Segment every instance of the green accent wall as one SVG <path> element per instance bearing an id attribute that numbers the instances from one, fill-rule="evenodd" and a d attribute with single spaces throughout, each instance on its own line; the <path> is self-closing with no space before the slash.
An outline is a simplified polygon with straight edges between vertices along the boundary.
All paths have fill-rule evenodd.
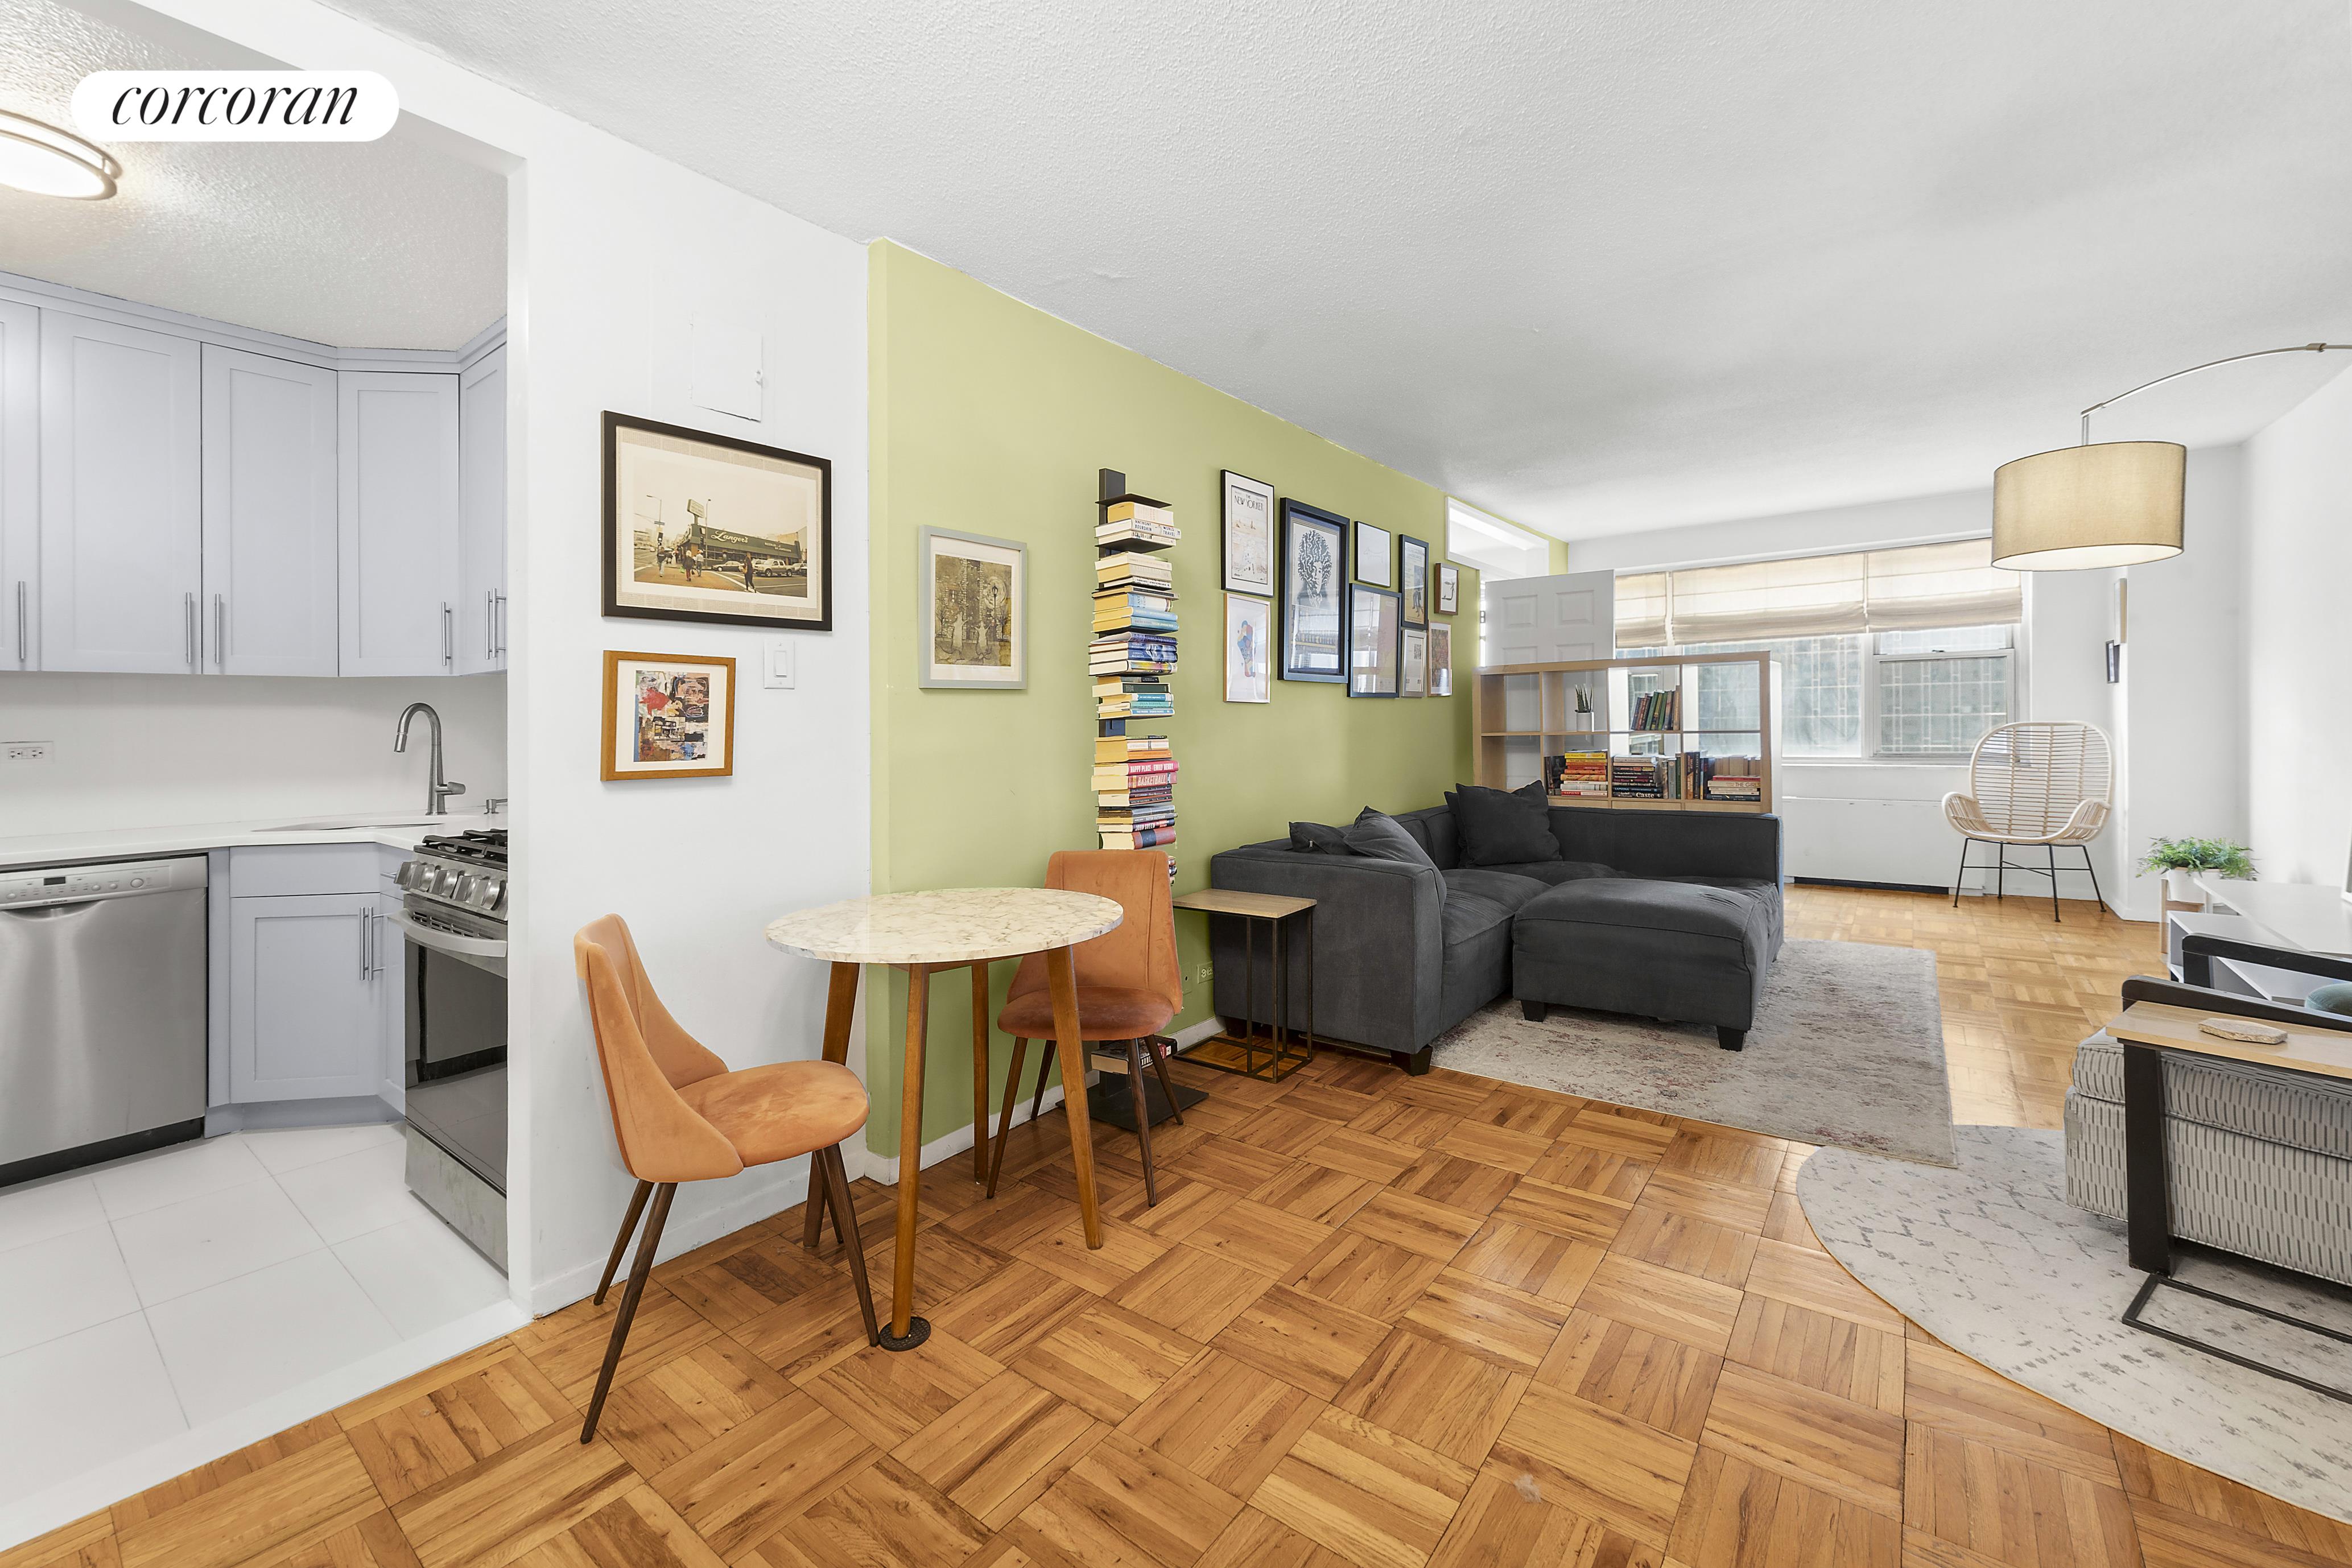
<path id="1" fill-rule="evenodd" d="M 1570 570 L 1569 563 L 1569 543 L 1556 539 L 1549 542 L 1549 572 L 1554 574 L 1565 574 Z"/>
<path id="2" fill-rule="evenodd" d="M 1395 700 L 1350 698 L 1340 685 L 1275 681 L 1266 705 L 1223 701 L 1219 474 L 1231 468 L 1305 502 L 1428 542 L 1433 562 L 1447 559 L 1444 493 L 887 240 L 869 247 L 874 888 L 878 891 L 958 886 L 1039 885 L 1052 850 L 1097 847 L 1090 778 L 1095 721 L 1086 655 L 1091 616 L 1097 469 L 1121 469 L 1136 490 L 1170 500 L 1185 538 L 1171 552 L 1181 621 L 1174 718 L 1163 721 L 1178 763 L 1177 892 L 1205 887 L 1213 852 L 1283 834 L 1293 818 L 1344 824 L 1366 805 L 1395 812 L 1433 805 L 1471 769 L 1469 671 L 1476 663 L 1476 574 L 1464 568 L 1453 651 L 1455 697 Z M 1029 686 L 1020 693 L 926 689 L 917 687 L 917 544 L 919 527 L 952 528 L 1027 544 Z M 923 1138 L 926 1142 L 971 1119 L 970 979 L 960 970 L 933 977 Z M 898 1152 L 906 975 L 873 969 L 890 982 L 885 1008 L 874 985 L 866 1011 L 872 1150 Z M 1177 913 L 1188 1005 L 1171 1032 L 1209 1016 L 1205 917 Z M 1010 1060 L 1010 1041 L 998 1035 L 992 1056 L 995 1097 Z M 995 965 L 991 1009 L 1001 1005 L 1014 966 Z M 1034 1084 L 1040 1052 L 1032 1047 L 1022 1089 Z"/>

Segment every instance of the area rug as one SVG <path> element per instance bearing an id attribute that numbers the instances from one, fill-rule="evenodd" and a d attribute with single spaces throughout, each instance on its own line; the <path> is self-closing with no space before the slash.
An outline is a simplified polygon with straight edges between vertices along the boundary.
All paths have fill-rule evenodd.
<path id="1" fill-rule="evenodd" d="M 1714 1028 L 1553 1006 L 1542 1023 L 1525 1020 L 1518 1002 L 1507 998 L 1477 1013 L 1433 1043 L 1433 1063 L 1456 1070 L 1820 1144 L 1833 1144 L 1948 1166 L 1955 1160 L 1935 955 L 1923 949 L 1835 942 L 1790 941 L 1773 964 L 1758 1017 L 1741 1052 L 1720 1050 Z"/>
<path id="2" fill-rule="evenodd" d="M 1798 1197 L 1821 1243 L 1864 1285 L 1948 1345 L 2061 1404 L 2147 1445 L 2326 1517 L 2352 1523 L 2352 1406 L 2127 1327 L 2117 1321 L 2145 1277 L 2127 1267 L 2122 1225 L 2071 1207 L 2063 1200 L 2063 1134 L 2053 1131 L 1966 1126 L 1958 1129 L 1958 1168 L 1946 1171 L 1826 1149 L 1807 1161 L 1797 1182 Z M 2326 1340 L 2165 1290 L 2150 1304 L 2149 1319 L 2322 1381 L 2344 1381 L 2352 1356 Z M 2179 1264 L 2179 1278 L 2352 1331 L 2352 1303 L 2296 1287 L 2277 1275 L 2199 1255 Z"/>

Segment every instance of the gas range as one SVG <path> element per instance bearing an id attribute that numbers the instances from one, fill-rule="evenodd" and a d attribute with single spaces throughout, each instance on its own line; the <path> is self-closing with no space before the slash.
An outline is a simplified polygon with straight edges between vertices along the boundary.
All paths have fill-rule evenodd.
<path id="1" fill-rule="evenodd" d="M 477 829 L 452 836 L 427 836 L 397 871 L 395 882 L 407 895 L 405 901 L 410 912 L 445 917 L 453 910 L 467 918 L 459 929 L 472 929 L 488 921 L 503 927 L 509 907 L 508 837 L 506 829 Z"/>

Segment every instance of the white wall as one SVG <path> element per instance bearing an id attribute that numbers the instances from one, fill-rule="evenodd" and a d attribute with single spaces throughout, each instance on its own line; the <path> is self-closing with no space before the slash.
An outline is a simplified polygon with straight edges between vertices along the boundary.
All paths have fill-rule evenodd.
<path id="1" fill-rule="evenodd" d="M 509 310 L 510 594 L 509 741 L 518 889 L 511 936 L 514 1273 L 522 1300 L 544 1312 L 591 1289 L 632 1185 L 617 1157 L 570 944 L 576 928 L 610 910 L 629 918 L 665 996 L 683 1023 L 736 1067 L 816 1054 L 824 1000 L 824 968 L 767 949 L 760 927 L 778 912 L 866 891 L 870 838 L 865 252 L 860 247 L 663 161 L 307 0 L 152 0 L 157 9 L 297 66 L 376 68 L 394 81 L 404 108 L 510 164 Z M 608 409 L 737 434 L 833 460 L 834 631 L 798 635 L 797 689 L 768 691 L 759 682 L 759 631 L 599 618 L 600 414 Z M 736 772 L 730 779 L 607 784 L 597 782 L 601 650 L 729 653 L 740 660 Z M 686 384 L 687 322 L 695 312 L 763 337 L 766 417 L 744 422 L 691 407 Z M 800 1199 L 807 1168 L 803 1162 L 681 1190 L 666 1256 Z"/>
<path id="2" fill-rule="evenodd" d="M 2352 578 L 2352 373 L 2343 374 L 2246 444 L 2242 637 L 2246 681 L 2246 827 L 2263 879 L 2341 885 L 2352 834 L 2352 622 L 2345 592 Z"/>
<path id="3" fill-rule="evenodd" d="M 392 750 L 397 716 L 413 700 L 431 703 L 443 721 L 446 774 L 468 789 L 451 804 L 457 811 L 475 810 L 485 796 L 506 796 L 506 677 L 488 675 L 450 679 L 317 679 L 43 673 L 0 674 L 0 739 L 51 742 L 49 761 L 11 767 L 0 779 L 0 837 L 146 826 L 299 817 L 383 808 L 423 811 L 429 748 L 420 722 L 404 755 Z"/>

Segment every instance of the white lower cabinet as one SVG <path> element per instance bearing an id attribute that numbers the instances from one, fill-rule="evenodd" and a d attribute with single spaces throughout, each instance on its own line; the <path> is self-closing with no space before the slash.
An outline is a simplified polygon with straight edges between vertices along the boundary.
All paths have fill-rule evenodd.
<path id="1" fill-rule="evenodd" d="M 406 944 L 395 918 L 403 907 L 403 897 L 396 891 L 377 894 L 376 977 L 379 998 L 380 1073 L 376 1095 L 395 1110 L 404 1110 Z"/>
<path id="2" fill-rule="evenodd" d="M 245 897 L 232 899 L 229 1040 L 229 1095 L 235 1103 L 376 1095 L 384 1073 L 383 954 L 394 929 L 380 918 L 382 894 L 366 892 Z"/>

